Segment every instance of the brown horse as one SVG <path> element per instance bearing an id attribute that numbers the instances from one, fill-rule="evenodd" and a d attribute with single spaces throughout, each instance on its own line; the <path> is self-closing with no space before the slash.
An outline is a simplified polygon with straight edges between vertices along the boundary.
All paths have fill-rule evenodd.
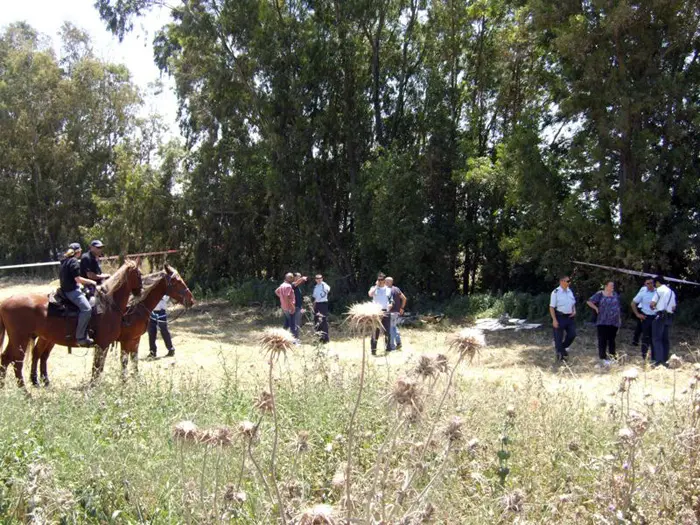
<path id="1" fill-rule="evenodd" d="M 8 343 L 0 362 L 0 387 L 3 383 L 9 363 L 13 363 L 18 386 L 25 387 L 22 372 L 24 356 L 30 342 L 39 337 L 56 344 L 67 346 L 78 346 L 74 336 L 78 318 L 68 317 L 48 316 L 48 296 L 44 294 L 14 295 L 0 304 L 0 349 L 7 330 Z M 107 347 L 119 337 L 122 317 L 125 313 L 130 293 L 139 294 L 142 288 L 141 274 L 137 262 L 128 261 L 100 288 L 97 297 L 98 306 L 103 312 L 93 316 L 90 323 L 95 333 L 95 353 L 92 374 L 93 382 L 103 370 Z"/>
<path id="2" fill-rule="evenodd" d="M 121 343 L 121 352 L 122 374 L 126 379 L 128 361 L 130 356 L 136 372 L 138 369 L 138 347 L 140 338 L 147 330 L 151 313 L 163 296 L 167 295 L 177 302 L 188 308 L 195 302 L 187 285 L 176 270 L 166 264 L 163 270 L 143 277 L 143 290 L 141 294 L 129 300 L 128 309 L 122 319 L 120 335 L 117 340 Z M 47 362 L 54 344 L 40 337 L 33 349 L 32 356 L 31 381 L 35 386 L 39 386 L 39 379 L 37 375 L 37 365 L 40 361 L 41 380 L 44 385 L 49 386 L 49 379 L 47 369 Z"/>

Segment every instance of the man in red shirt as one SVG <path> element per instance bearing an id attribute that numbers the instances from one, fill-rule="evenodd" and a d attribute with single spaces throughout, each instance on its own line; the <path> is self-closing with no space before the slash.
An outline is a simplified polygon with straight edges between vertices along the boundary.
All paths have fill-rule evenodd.
<path id="1" fill-rule="evenodd" d="M 295 321 L 295 312 L 296 308 L 295 301 L 295 294 L 292 285 L 294 278 L 293 273 L 287 273 L 285 276 L 285 280 L 275 291 L 275 293 L 280 300 L 280 304 L 284 314 L 286 323 L 295 339 L 298 339 L 298 328 Z"/>

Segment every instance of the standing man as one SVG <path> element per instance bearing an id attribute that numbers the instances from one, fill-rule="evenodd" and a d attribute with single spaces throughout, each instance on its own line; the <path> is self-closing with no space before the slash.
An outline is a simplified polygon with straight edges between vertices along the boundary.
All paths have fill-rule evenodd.
<path id="1" fill-rule="evenodd" d="M 89 279 L 96 282 L 98 286 L 109 277 L 109 274 L 103 274 L 99 262 L 99 258 L 102 257 L 104 244 L 98 239 L 91 241 L 89 251 L 83 254 L 80 260 L 80 273 L 81 277 Z M 90 294 L 88 295 L 94 295 L 95 290 L 95 286 L 89 286 Z"/>
<path id="2" fill-rule="evenodd" d="M 156 342 L 158 328 L 160 328 L 160 332 L 167 349 L 167 353 L 166 357 L 174 357 L 175 351 L 172 343 L 172 339 L 168 328 L 167 315 L 166 311 L 169 295 L 164 295 L 160 302 L 157 304 L 155 309 L 151 312 L 148 329 L 149 341 L 149 358 L 155 359 L 157 351 Z"/>
<path id="3" fill-rule="evenodd" d="M 390 348 L 400 350 L 402 345 L 398 325 L 399 317 L 403 315 L 407 299 L 401 290 L 397 287 L 393 285 L 393 278 L 388 276 L 386 278 L 386 285 L 390 290 Z"/>
<path id="4" fill-rule="evenodd" d="M 81 245 L 77 243 L 72 243 L 64 254 L 64 258 L 61 262 L 59 275 L 60 279 L 60 287 L 65 296 L 74 304 L 78 307 L 79 311 L 76 332 L 76 338 L 78 346 L 90 346 L 94 345 L 94 341 L 87 336 L 87 330 L 92 313 L 89 302 L 78 286 L 81 284 L 96 287 L 96 281 L 80 276 L 80 264 L 79 259 L 82 253 Z"/>
<path id="5" fill-rule="evenodd" d="M 656 290 L 653 298 L 650 304 L 651 309 L 657 314 L 652 323 L 652 357 L 654 361 L 653 366 L 667 366 L 667 362 L 670 356 L 670 347 L 669 332 L 676 306 L 676 299 L 675 294 L 667 284 L 663 276 L 658 276 L 654 277 L 654 283 Z"/>
<path id="6" fill-rule="evenodd" d="M 385 340 L 385 351 L 388 352 L 392 350 L 390 343 L 390 325 L 389 304 L 391 296 L 391 291 L 386 285 L 386 278 L 385 274 L 380 272 L 374 286 L 371 287 L 368 293 L 369 297 L 372 298 L 373 302 L 380 305 L 384 314 L 381 322 Z M 377 344 L 379 339 L 380 329 L 378 328 L 372 332 L 371 343 L 371 354 L 376 355 Z"/>
<path id="7" fill-rule="evenodd" d="M 329 285 L 323 281 L 323 277 L 320 273 L 315 276 L 315 285 L 313 291 L 313 303 L 315 323 L 315 332 L 320 335 L 320 341 L 323 343 L 329 343 L 329 329 L 328 320 L 329 312 L 328 295 L 331 289 Z"/>
<path id="8" fill-rule="evenodd" d="M 576 327 L 575 323 L 576 309 L 576 300 L 574 295 L 569 287 L 570 283 L 570 276 L 562 276 L 559 281 L 560 285 L 551 292 L 549 309 L 552 320 L 554 343 L 556 351 L 556 357 L 558 361 L 566 361 L 568 357 L 568 349 L 576 337 Z"/>
<path id="9" fill-rule="evenodd" d="M 294 275 L 294 280 L 292 286 L 295 296 L 295 324 L 298 334 L 302 324 L 302 315 L 303 299 L 302 292 L 300 288 L 301 285 L 308 281 L 308 277 L 304 276 L 300 273 L 296 272 Z"/>
<path id="10" fill-rule="evenodd" d="M 652 330 L 653 322 L 656 316 L 656 312 L 651 307 L 651 303 L 655 295 L 654 280 L 651 278 L 647 278 L 635 297 L 631 302 L 631 308 L 638 321 L 638 326 L 641 326 L 640 334 L 641 338 L 641 351 L 643 360 L 647 360 L 648 349 L 651 348 L 650 357 L 653 357 Z M 639 336 L 637 336 L 637 331 L 635 331 L 635 340 L 639 341 Z"/>
<path id="11" fill-rule="evenodd" d="M 296 308 L 295 303 L 295 293 L 291 283 L 294 281 L 294 275 L 291 273 L 286 273 L 284 282 L 275 290 L 275 293 L 279 299 L 285 318 L 285 322 L 295 339 L 295 343 L 298 343 L 298 328 L 295 323 L 295 312 Z"/>

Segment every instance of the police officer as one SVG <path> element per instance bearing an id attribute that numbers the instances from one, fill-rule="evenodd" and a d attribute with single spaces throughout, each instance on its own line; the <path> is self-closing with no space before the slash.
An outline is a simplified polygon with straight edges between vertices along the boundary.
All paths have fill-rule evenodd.
<path id="1" fill-rule="evenodd" d="M 109 274 L 104 274 L 101 269 L 99 259 L 102 255 L 103 251 L 103 243 L 98 239 L 92 241 L 88 252 L 82 255 L 80 259 L 80 275 L 85 278 L 95 281 L 98 285 L 103 283 L 109 276 Z M 94 293 L 94 287 L 90 287 L 91 296 Z"/>
<path id="2" fill-rule="evenodd" d="M 554 343 L 557 361 L 566 361 L 568 357 L 567 350 L 575 339 L 576 335 L 575 314 L 576 316 L 576 300 L 574 295 L 569 287 L 570 281 L 570 276 L 562 276 L 559 281 L 560 285 L 551 292 L 549 309 L 552 320 Z"/>
<path id="3" fill-rule="evenodd" d="M 91 316 L 91 308 L 87 299 L 80 289 L 79 284 L 96 287 L 97 283 L 93 280 L 81 276 L 79 259 L 82 253 L 81 245 L 77 243 L 72 243 L 66 252 L 60 266 L 60 287 L 65 296 L 74 304 L 78 307 L 79 313 L 76 334 L 76 339 L 79 346 L 92 346 L 95 342 L 87 336 L 87 329 Z"/>
<path id="4" fill-rule="evenodd" d="M 631 302 L 631 309 L 639 321 L 641 340 L 642 344 L 641 349 L 643 359 L 646 360 L 649 347 L 651 347 L 651 354 L 653 357 L 652 332 L 653 321 L 657 314 L 651 307 L 651 303 L 655 295 L 654 280 L 651 278 L 647 278 L 637 294 Z M 635 338 L 639 339 L 635 331 Z"/>
<path id="5" fill-rule="evenodd" d="M 676 306 L 676 299 L 675 294 L 672 289 L 668 286 L 663 276 L 655 276 L 654 281 L 656 291 L 650 305 L 651 309 L 656 312 L 656 316 L 652 323 L 652 356 L 654 361 L 653 366 L 666 366 L 670 355 L 670 347 L 669 332 Z"/>

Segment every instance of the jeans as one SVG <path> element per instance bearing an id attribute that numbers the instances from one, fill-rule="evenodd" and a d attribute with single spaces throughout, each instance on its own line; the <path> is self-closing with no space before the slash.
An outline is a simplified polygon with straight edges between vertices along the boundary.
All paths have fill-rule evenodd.
<path id="1" fill-rule="evenodd" d="M 391 312 L 390 339 L 390 347 L 393 349 L 400 347 L 402 343 L 401 342 L 400 332 L 398 326 L 399 319 L 400 315 L 398 312 Z"/>
<path id="2" fill-rule="evenodd" d="M 617 326 L 609 325 L 597 325 L 598 341 L 598 351 L 600 360 L 605 360 L 616 356 L 616 352 L 615 341 L 618 328 Z"/>
<path id="3" fill-rule="evenodd" d="M 375 353 L 377 348 L 377 344 L 380 336 L 380 332 L 384 331 L 385 350 L 389 351 L 394 349 L 391 345 L 390 335 L 391 333 L 391 317 L 389 313 L 385 311 L 381 321 L 382 329 L 378 328 L 374 330 L 371 336 L 371 341 L 370 341 L 372 353 Z"/>
<path id="4" fill-rule="evenodd" d="M 294 336 L 298 338 L 301 325 L 302 325 L 302 309 L 300 306 L 296 306 L 295 310 L 294 319 L 295 325 L 297 332 L 298 333 Z"/>
<path id="5" fill-rule="evenodd" d="M 83 294 L 80 290 L 72 290 L 74 291 L 64 292 L 68 299 L 79 308 L 79 313 L 76 331 L 76 340 L 80 341 L 86 339 L 87 335 L 87 329 L 91 318 L 92 312 L 88 299 Z"/>
<path id="6" fill-rule="evenodd" d="M 650 350 L 653 358 L 652 330 L 654 320 L 656 316 L 645 316 L 645 319 L 640 321 L 641 331 L 641 352 L 643 359 L 647 359 L 648 350 Z"/>
<path id="7" fill-rule="evenodd" d="M 285 328 L 288 328 L 294 337 L 298 339 L 298 327 L 296 324 L 296 312 L 291 312 L 283 311 L 285 318 Z"/>
<path id="8" fill-rule="evenodd" d="M 670 326 L 672 323 L 672 316 L 665 313 L 659 313 L 654 319 L 652 323 L 652 357 L 655 363 L 660 364 L 666 363 L 670 356 L 670 341 L 669 336 Z"/>
<path id="9" fill-rule="evenodd" d="M 575 339 L 576 335 L 576 328 L 575 319 L 566 314 L 556 312 L 556 317 L 559 327 L 553 329 L 554 344 L 555 346 L 557 357 L 561 358 L 568 356 L 567 350 Z"/>
<path id="10" fill-rule="evenodd" d="M 158 328 L 159 328 L 166 347 L 169 353 L 174 353 L 172 341 L 167 322 L 167 315 L 165 310 L 154 310 L 151 315 L 148 328 L 149 342 L 149 352 L 151 356 L 156 356 L 156 341 Z"/>
<path id="11" fill-rule="evenodd" d="M 319 335 L 321 342 L 329 342 L 329 328 L 328 324 L 329 308 L 328 302 L 314 302 L 315 332 Z"/>

